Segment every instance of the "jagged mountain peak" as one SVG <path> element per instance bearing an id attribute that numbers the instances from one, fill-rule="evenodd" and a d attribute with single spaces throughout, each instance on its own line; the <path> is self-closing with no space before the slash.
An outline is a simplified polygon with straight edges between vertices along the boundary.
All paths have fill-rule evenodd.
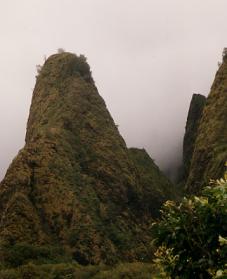
<path id="1" fill-rule="evenodd" d="M 111 263 L 121 260 L 137 260 L 150 257 L 151 251 L 150 247 L 151 240 L 148 228 L 154 216 L 150 206 L 146 205 L 152 201 L 144 200 L 147 192 L 152 197 L 152 185 L 144 185 L 141 179 L 141 169 L 133 159 L 110 114 L 92 79 L 90 68 L 84 56 L 79 56 L 69 53 L 63 53 L 50 56 L 41 69 L 37 78 L 28 120 L 25 146 L 11 164 L 4 179 L 0 185 L 0 235 L 2 242 L 8 245 L 26 243 L 30 245 L 60 247 L 65 253 L 76 261 L 82 264 L 106 262 Z M 169 197 L 169 189 L 166 194 L 162 191 L 162 201 Z M 163 180 L 159 182 L 162 189 L 166 188 L 160 184 L 167 182 Z M 169 188 L 173 186 L 168 184 Z"/>

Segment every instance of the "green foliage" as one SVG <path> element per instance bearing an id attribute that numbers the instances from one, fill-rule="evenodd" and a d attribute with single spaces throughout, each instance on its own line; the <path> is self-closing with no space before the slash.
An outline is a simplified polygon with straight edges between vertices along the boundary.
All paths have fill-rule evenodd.
<path id="1" fill-rule="evenodd" d="M 225 266 L 227 263 L 227 180 L 222 179 L 215 182 L 210 186 L 205 188 L 200 197 L 194 196 L 190 198 L 185 198 L 178 205 L 171 201 L 167 201 L 164 205 L 162 211 L 162 216 L 161 221 L 154 224 L 152 229 L 154 234 L 156 244 L 160 246 L 156 252 L 157 257 L 156 262 L 163 266 L 166 272 L 173 278 L 183 278 L 187 279 L 196 278 L 223 278 L 225 271 Z M 219 275 L 221 277 L 213 277 Z"/>

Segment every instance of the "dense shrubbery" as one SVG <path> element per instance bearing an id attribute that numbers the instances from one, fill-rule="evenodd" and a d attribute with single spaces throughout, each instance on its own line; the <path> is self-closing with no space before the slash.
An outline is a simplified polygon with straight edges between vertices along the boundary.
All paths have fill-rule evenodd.
<path id="1" fill-rule="evenodd" d="M 190 198 L 184 198 L 180 204 L 178 205 L 171 201 L 167 201 L 164 205 L 162 211 L 162 220 L 153 225 L 153 231 L 156 239 L 156 243 L 159 247 L 156 253 L 157 261 L 172 278 L 183 278 L 187 279 L 196 278 L 204 279 L 213 278 L 227 278 L 226 270 L 227 258 L 227 180 L 222 179 L 209 186 L 204 189 L 200 197 L 194 196 Z"/>

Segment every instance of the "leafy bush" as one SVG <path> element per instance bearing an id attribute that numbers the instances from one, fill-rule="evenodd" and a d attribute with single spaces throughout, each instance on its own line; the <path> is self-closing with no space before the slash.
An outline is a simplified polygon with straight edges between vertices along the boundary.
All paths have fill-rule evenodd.
<path id="1" fill-rule="evenodd" d="M 164 205 L 162 211 L 162 216 L 161 221 L 153 224 L 152 230 L 154 234 L 156 244 L 160 246 L 156 252 L 157 257 L 156 262 L 165 268 L 163 269 L 173 278 L 207 278 L 225 278 L 227 259 L 227 180 L 220 179 L 204 189 L 200 197 L 194 196 L 190 198 L 184 198 L 179 205 L 171 201 L 167 201 Z"/>

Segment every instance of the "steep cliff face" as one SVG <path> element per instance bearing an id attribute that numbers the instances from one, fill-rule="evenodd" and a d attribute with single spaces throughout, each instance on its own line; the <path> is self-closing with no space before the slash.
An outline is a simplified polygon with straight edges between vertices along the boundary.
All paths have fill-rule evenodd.
<path id="1" fill-rule="evenodd" d="M 183 144 L 183 180 L 187 179 L 189 172 L 190 167 L 195 145 L 195 142 L 199 125 L 202 115 L 203 111 L 206 101 L 206 97 L 202 95 L 198 94 L 193 94 L 189 109 L 186 126 L 185 128 L 185 132 Z"/>
<path id="2" fill-rule="evenodd" d="M 227 159 L 227 140 L 226 142 L 227 134 L 226 124 L 227 118 L 227 58 L 223 57 L 223 62 L 216 75 L 204 108 L 197 134 L 193 156 L 191 161 L 191 165 L 186 187 L 189 192 L 199 192 L 203 186 L 208 183 L 210 179 L 215 179 L 219 178 L 223 175 L 225 163 Z"/>
<path id="3" fill-rule="evenodd" d="M 121 260 L 129 260 L 143 259 L 149 256 L 150 235 L 147 228 L 152 219 L 152 213 L 143 208 L 143 199 L 147 193 L 152 194 L 149 185 L 152 174 L 146 181 L 145 186 L 141 185 L 137 168 L 104 103 L 97 90 L 91 75 L 90 68 L 83 56 L 79 57 L 70 53 L 64 53 L 51 56 L 45 63 L 38 76 L 33 95 L 27 129 L 25 146 L 14 160 L 8 170 L 4 179 L 0 185 L 0 232 L 1 244 L 8 247 L 13 244 L 26 243 L 38 246 L 59 246 L 75 260 L 82 264 L 105 262 L 109 263 Z"/>
<path id="4" fill-rule="evenodd" d="M 158 216 L 160 213 L 159 209 L 164 201 L 168 199 L 172 200 L 176 198 L 173 184 L 165 177 L 158 167 L 150 157 L 147 152 L 143 149 L 134 148 L 130 148 L 129 150 L 133 161 L 137 169 L 138 173 L 139 183 L 142 189 L 142 201 L 144 212 L 147 212 L 153 216 Z"/>

